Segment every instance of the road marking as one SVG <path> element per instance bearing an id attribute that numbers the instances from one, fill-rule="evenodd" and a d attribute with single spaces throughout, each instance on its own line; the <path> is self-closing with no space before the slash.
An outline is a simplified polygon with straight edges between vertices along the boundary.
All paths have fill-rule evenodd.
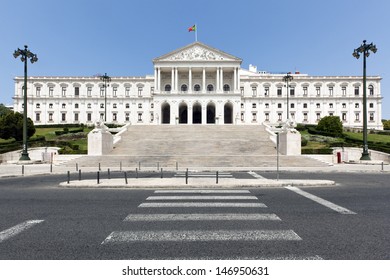
<path id="1" fill-rule="evenodd" d="M 143 203 L 138 206 L 139 207 L 259 207 L 264 208 L 268 207 L 265 204 L 261 203 L 228 203 L 216 202 L 212 203 L 194 202 L 174 202 L 172 203 Z"/>
<path id="2" fill-rule="evenodd" d="M 244 214 L 226 213 L 223 214 L 130 214 L 123 220 L 126 222 L 133 222 L 140 221 L 144 222 L 159 221 L 204 221 L 219 220 L 223 221 L 244 220 L 249 221 L 247 220 L 278 221 L 282 221 L 277 215 L 273 214 Z"/>
<path id="3" fill-rule="evenodd" d="M 151 196 L 146 199 L 147 200 L 257 200 L 258 198 L 254 196 Z"/>
<path id="4" fill-rule="evenodd" d="M 43 222 L 45 220 L 29 220 L 10 228 L 0 232 L 0 243 L 19 234 L 25 230 L 29 229 L 30 228 L 39 223 Z"/>
<path id="5" fill-rule="evenodd" d="M 190 172 L 188 173 L 188 177 L 198 177 L 215 178 L 217 173 L 213 172 L 193 173 L 192 173 Z M 233 176 L 231 173 L 227 172 L 219 172 L 218 175 L 219 178 L 232 178 Z M 174 177 L 185 177 L 187 173 L 183 172 L 179 172 L 175 174 Z"/>
<path id="6" fill-rule="evenodd" d="M 249 171 L 248 174 L 249 174 L 257 179 L 266 179 L 266 178 L 252 171 Z"/>
<path id="7" fill-rule="evenodd" d="M 196 190 L 191 189 L 187 190 L 157 190 L 153 193 L 202 193 L 206 194 L 213 193 L 250 193 L 250 191 L 248 190 L 222 190 L 212 189 Z"/>
<path id="8" fill-rule="evenodd" d="M 116 231 L 111 233 L 102 243 L 103 244 L 111 243 L 136 242 L 161 242 L 202 241 L 277 241 L 298 241 L 302 240 L 293 230 L 258 230 L 236 231 L 219 230 L 215 231 L 194 231 Z"/>
<path id="9" fill-rule="evenodd" d="M 300 189 L 296 187 L 289 186 L 285 187 L 285 188 L 290 190 L 305 197 L 314 201 L 320 204 L 333 210 L 342 214 L 356 214 L 356 213 L 345 208 L 335 204 L 331 202 L 311 194 Z"/>

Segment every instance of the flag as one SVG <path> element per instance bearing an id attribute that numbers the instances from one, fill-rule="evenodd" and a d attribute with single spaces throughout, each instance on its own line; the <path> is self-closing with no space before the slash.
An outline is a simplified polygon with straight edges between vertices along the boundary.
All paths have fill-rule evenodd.
<path id="1" fill-rule="evenodd" d="M 192 25 L 194 26 L 188 28 L 188 30 L 189 32 L 196 31 L 196 25 Z"/>

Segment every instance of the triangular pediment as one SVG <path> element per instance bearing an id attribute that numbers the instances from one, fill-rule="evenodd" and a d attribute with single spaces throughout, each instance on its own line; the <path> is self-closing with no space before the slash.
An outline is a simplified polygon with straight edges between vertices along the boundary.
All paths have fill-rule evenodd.
<path id="1" fill-rule="evenodd" d="M 191 44 L 179 49 L 157 58 L 153 60 L 154 62 L 173 61 L 235 61 L 241 63 L 241 59 L 226 53 L 217 49 L 211 47 L 199 42 L 195 42 Z"/>

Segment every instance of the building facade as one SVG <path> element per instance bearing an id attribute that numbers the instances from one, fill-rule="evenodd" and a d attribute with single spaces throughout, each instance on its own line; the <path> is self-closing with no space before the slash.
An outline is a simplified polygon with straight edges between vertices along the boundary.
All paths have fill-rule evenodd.
<path id="1" fill-rule="evenodd" d="M 139 77 L 112 77 L 109 86 L 105 87 L 100 77 L 28 77 L 28 116 L 37 124 L 65 124 L 74 123 L 93 124 L 106 116 L 107 123 L 153 124 L 261 124 L 265 122 L 274 123 L 287 121 L 287 110 L 291 118 L 298 123 L 315 124 L 323 117 L 330 115 L 339 116 L 345 127 L 362 127 L 363 117 L 363 100 L 362 76 L 312 76 L 296 72 L 289 74 L 294 78 L 288 84 L 288 89 L 283 78 L 286 74 L 276 74 L 260 71 L 250 64 L 249 69 L 241 68 L 242 59 L 198 42 L 194 43 L 157 58 L 153 60 L 154 68 L 154 75 Z M 380 87 L 381 77 L 367 77 L 368 129 L 382 129 L 381 116 L 381 107 L 382 99 Z M 15 77 L 14 111 L 23 112 L 23 77 Z"/>

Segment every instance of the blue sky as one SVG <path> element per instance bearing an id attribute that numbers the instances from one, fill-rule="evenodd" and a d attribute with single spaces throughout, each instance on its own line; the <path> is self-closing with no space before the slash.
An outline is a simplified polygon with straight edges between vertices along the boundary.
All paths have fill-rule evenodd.
<path id="1" fill-rule="evenodd" d="M 376 44 L 378 51 L 367 59 L 367 75 L 378 75 L 382 76 L 383 118 L 390 119 L 390 38 L 388 28 L 390 24 L 390 1 L 386 0 L 328 0 L 324 1 L 306 0 L 243 0 L 237 1 L 187 0 L 113 0 L 109 1 L 95 0 L 68 0 L 64 1 L 46 0 L 1 0 L 0 53 L 0 103 L 11 104 L 14 91 L 13 77 L 23 75 L 23 64 L 12 56 L 14 50 L 27 44 L 32 52 L 37 53 L 39 61 L 33 65 L 29 64 L 29 75 L 40 76 L 92 76 L 98 73 L 107 73 L 111 76 L 141 76 L 153 73 L 152 59 L 194 42 L 194 34 L 187 31 L 188 27 L 197 24 L 199 41 L 243 59 L 242 67 L 247 68 L 249 64 L 257 65 L 259 70 L 274 72 L 298 71 L 312 75 L 362 75 L 362 59 L 356 60 L 351 54 L 365 39 Z"/>

